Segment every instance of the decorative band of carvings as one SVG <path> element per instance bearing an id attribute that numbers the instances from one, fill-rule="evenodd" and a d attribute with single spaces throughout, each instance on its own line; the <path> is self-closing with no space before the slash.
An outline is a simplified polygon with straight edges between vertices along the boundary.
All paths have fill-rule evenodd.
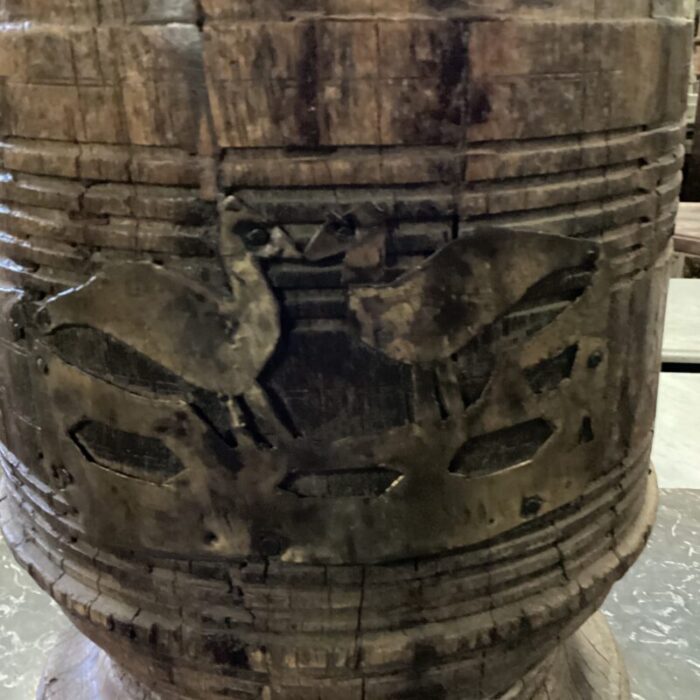
<path id="1" fill-rule="evenodd" d="M 271 227 L 282 226 L 294 246 L 303 249 L 332 211 L 342 215 L 369 201 L 380 207 L 393 227 L 387 250 L 396 273 L 411 268 L 454 238 L 484 224 L 528 229 L 599 240 L 621 280 L 643 269 L 671 235 L 682 166 L 681 127 L 672 124 L 647 131 L 630 130 L 539 141 L 486 143 L 459 150 L 398 148 L 390 149 L 346 148 L 329 154 L 301 155 L 274 149 L 227 150 L 220 164 L 178 150 L 46 142 L 11 139 L 2 144 L 5 171 L 0 181 L 0 250 L 3 279 L 47 296 L 84 283 L 108 262 L 138 260 L 176 266 L 195 259 L 212 282 L 221 277 L 216 238 L 216 204 L 202 198 L 202 183 L 219 179 L 226 191 L 235 193 Z M 292 318 L 337 317 L 343 303 L 342 266 L 311 266 L 303 260 L 270 260 L 268 274 L 271 285 L 280 292 Z"/>
<path id="2" fill-rule="evenodd" d="M 119 556 L 89 547 L 74 533 L 59 530 L 66 518 L 58 518 L 19 465 L 10 462 L 6 453 L 1 461 L 5 470 L 4 531 L 23 567 L 71 614 L 82 631 L 104 647 L 137 678 L 147 677 L 142 658 L 121 658 L 122 644 L 144 644 L 167 655 L 179 649 L 178 667 L 189 681 L 220 683 L 214 669 L 225 659 L 237 658 L 240 666 L 230 671 L 244 689 L 265 686 L 270 668 L 283 668 L 290 675 L 274 681 L 302 686 L 305 674 L 351 685 L 359 673 L 380 686 L 391 681 L 392 670 L 414 662 L 429 648 L 434 676 L 489 663 L 493 652 L 517 647 L 522 634 L 542 645 L 535 655 L 542 659 L 556 642 L 551 625 L 572 631 L 600 604 L 610 587 L 632 563 L 648 537 L 655 508 L 655 480 L 648 478 L 648 444 L 642 455 L 594 482 L 576 503 L 484 546 L 383 566 L 318 566 L 285 564 L 274 559 L 254 561 L 162 561 L 123 551 Z M 332 633 L 332 649 L 320 638 Z M 188 664 L 212 671 L 195 672 Z"/>

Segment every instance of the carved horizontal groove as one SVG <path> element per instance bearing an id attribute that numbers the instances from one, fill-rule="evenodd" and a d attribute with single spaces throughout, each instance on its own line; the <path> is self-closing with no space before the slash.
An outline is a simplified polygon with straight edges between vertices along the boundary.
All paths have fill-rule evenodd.
<path id="1" fill-rule="evenodd" d="M 349 209 L 363 199 L 378 202 L 387 209 L 390 217 L 397 220 L 409 219 L 431 221 L 457 212 L 472 219 L 505 215 L 541 214 L 546 211 L 556 212 L 593 203 L 617 203 L 621 199 L 652 193 L 663 184 L 676 182 L 683 163 L 682 158 L 675 158 L 672 169 L 664 164 L 669 154 L 663 154 L 652 164 L 643 168 L 603 166 L 593 170 L 555 175 L 520 178 L 514 182 L 501 180 L 469 186 L 465 183 L 456 193 L 435 188 L 429 185 L 410 189 L 382 186 L 366 190 L 323 188 L 291 188 L 279 190 L 271 194 L 269 190 L 241 190 L 240 194 L 250 205 L 261 211 L 272 220 L 299 223 L 321 223 L 329 211 Z"/>
<path id="2" fill-rule="evenodd" d="M 343 289 L 342 275 L 343 271 L 342 265 L 331 265 L 319 267 L 305 263 L 289 262 L 285 261 L 270 265 L 267 271 L 270 281 L 274 287 L 284 289 L 310 289 L 314 290 L 333 289 Z"/>
<path id="3" fill-rule="evenodd" d="M 215 214 L 215 205 L 200 199 L 198 189 L 168 186 L 138 185 L 119 183 L 106 183 L 92 184 L 79 180 L 31 175 L 5 171 L 0 173 L 0 199 L 8 203 L 59 210 L 70 214 L 74 217 L 90 215 L 94 216 L 107 215 L 144 219 L 170 221 L 184 225 L 199 225 L 209 222 Z"/>
<path id="4" fill-rule="evenodd" d="M 53 269 L 66 270 L 86 276 L 91 272 L 92 267 L 87 259 L 87 256 L 72 246 L 52 241 L 50 246 L 44 246 L 40 239 L 29 239 L 15 236 L 3 231 L 0 235 L 0 252 L 12 259 L 17 260 L 26 259 L 39 266 L 46 265 Z"/>
<path id="5" fill-rule="evenodd" d="M 27 266 L 6 258 L 4 261 L 0 261 L 0 269 L 2 273 L 3 283 L 10 283 L 16 287 L 30 289 L 41 298 L 57 294 L 70 288 L 77 286 L 86 280 L 83 277 L 67 274 L 66 271 L 54 270 L 50 268 L 39 267 L 32 270 Z"/>
<path id="6" fill-rule="evenodd" d="M 284 292 L 283 297 L 285 308 L 291 319 L 342 319 L 347 317 L 347 311 L 346 290 L 340 289 L 336 290 L 292 290 Z"/>
<path id="7" fill-rule="evenodd" d="M 511 181 L 480 183 L 461 193 L 460 208 L 468 208 L 473 215 L 506 213 L 510 211 L 540 210 L 545 207 L 584 205 L 611 197 L 630 196 L 636 193 L 653 191 L 659 183 L 680 173 L 684 160 L 678 157 L 671 170 L 662 159 L 640 170 L 637 164 L 627 167 L 603 167 L 593 171 L 583 171 L 555 176 L 527 177 Z"/>
<path id="8" fill-rule="evenodd" d="M 357 147 L 341 148 L 328 155 L 300 156 L 281 149 L 228 149 L 220 171 L 226 187 L 283 187 L 308 185 L 308 169 L 320 168 L 328 185 L 407 185 L 445 181 L 445 162 L 453 162 L 450 181 L 462 179 L 460 169 L 466 156 L 470 165 L 466 178 L 468 182 L 489 181 L 498 173 L 498 179 L 507 184 L 525 178 L 541 176 L 563 177 L 588 172 L 593 168 L 624 165 L 639 158 L 660 163 L 676 142 L 680 143 L 682 131 L 678 126 L 664 126 L 644 132 L 624 130 L 620 132 L 540 140 L 481 143 L 455 156 L 453 150 L 443 148 L 388 147 L 383 149 Z M 203 159 L 174 148 L 146 148 L 96 144 L 85 147 L 63 142 L 12 138 L 0 144 L 8 171 L 17 178 L 37 175 L 35 182 L 45 182 L 49 190 L 57 188 L 66 196 L 66 189 L 97 183 L 139 183 L 175 188 L 199 186 L 203 168 L 215 169 L 214 159 Z M 332 166 L 335 157 L 344 163 L 349 159 L 363 165 L 358 172 L 365 173 L 348 179 L 342 170 L 334 181 Z M 415 166 L 415 158 L 430 159 L 441 165 L 431 169 L 440 176 L 420 175 Z M 578 153 L 579 167 L 571 168 L 572 157 Z M 401 167 L 390 167 L 394 158 Z"/>
<path id="9" fill-rule="evenodd" d="M 1 205 L 0 210 L 0 227 L 13 236 L 37 238 L 45 242 L 57 242 L 78 248 L 85 247 L 92 249 L 96 247 L 142 253 L 171 253 L 186 257 L 210 257 L 214 254 L 204 228 L 176 224 L 172 221 L 151 219 L 144 217 L 137 219 L 125 217 L 73 219 L 59 209 L 24 205 L 11 208 Z"/>
<path id="10" fill-rule="evenodd" d="M 271 8 L 264 15 L 256 9 L 255 14 L 242 9 L 223 9 L 207 15 L 207 25 L 215 29 L 224 29 L 233 22 L 252 21 L 298 21 L 302 20 L 347 21 L 370 24 L 379 21 L 405 20 L 408 16 L 414 21 L 430 21 L 444 18 L 442 7 L 436 6 L 434 2 L 427 2 L 417 6 L 415 0 L 406 0 L 403 6 L 397 2 L 392 8 L 377 7 L 375 0 L 363 0 L 352 4 L 353 11 L 346 11 L 334 4 L 328 4 L 329 0 L 321 0 L 303 11 L 292 8 L 285 11 L 277 7 Z M 501 21 L 515 17 L 524 20 L 536 20 L 541 17 L 536 8 L 532 8 L 530 3 L 506 4 L 507 10 L 491 6 L 492 2 L 469 4 L 471 0 L 463 0 L 451 7 L 450 20 L 455 21 Z M 589 12 L 570 6 L 569 12 L 556 17 L 561 23 L 593 19 Z M 649 18 L 648 10 L 637 9 L 626 14 L 627 18 Z M 597 18 L 609 19 L 607 15 L 602 15 Z"/>
<path id="11" fill-rule="evenodd" d="M 52 23 L 48 25 L 67 25 L 73 29 L 90 29 L 95 26 L 127 26 L 136 27 L 173 24 L 196 25 L 198 19 L 194 3 L 175 2 L 169 9 L 169 3 L 149 3 L 130 6 L 135 9 L 128 9 L 121 3 L 110 3 L 103 17 L 100 11 L 95 12 L 94 6 L 90 3 L 77 4 L 73 3 L 40 3 L 30 11 L 20 6 L 10 6 L 2 11 L 2 20 L 7 23 L 7 29 L 26 30 L 26 22 L 31 19 L 31 28 L 35 31 L 41 27 L 41 23 Z"/>
<path id="12" fill-rule="evenodd" d="M 38 285 L 56 283 L 56 291 L 84 280 L 73 278 L 61 271 L 73 271 L 81 255 L 85 255 L 91 246 L 125 250 L 134 246 L 134 234 L 142 253 L 173 254 L 198 257 L 211 255 L 211 248 L 203 241 L 201 229 L 164 228 L 157 222 L 144 219 L 137 224 L 134 219 L 120 218 L 118 223 L 103 222 L 98 225 L 70 220 L 63 212 L 56 219 L 56 210 L 26 206 L 19 209 L 5 208 L 0 214 L 9 233 L 3 244 L 8 252 L 16 249 L 23 260 L 54 264 L 39 273 L 16 271 L 21 282 L 24 274 Z M 651 194 L 600 200 L 601 206 L 557 206 L 525 212 L 520 211 L 492 216 L 490 222 L 514 225 L 527 225 L 568 235 L 591 235 L 607 228 L 612 222 L 617 226 L 646 217 L 651 222 L 656 216 L 656 195 Z M 398 254 L 416 252 L 427 254 L 445 244 L 450 231 L 444 221 L 427 221 L 422 223 L 401 222 L 389 238 L 389 251 Z M 315 226 L 308 224 L 290 224 L 287 228 L 299 246 L 315 232 Z M 64 246 L 66 257 L 47 258 L 48 245 Z M 674 174 L 666 180 L 672 196 L 678 186 L 678 177 Z M 296 287 L 294 279 L 285 272 L 286 277 L 281 282 L 282 286 Z M 450 205 L 446 203 L 447 208 L 441 216 L 447 216 Z M 38 246 L 36 254 L 32 252 L 34 244 Z M 476 216 L 469 222 L 476 222 L 480 218 Z"/>
<path id="13" fill-rule="evenodd" d="M 632 199 L 628 202 L 624 202 L 623 206 L 614 208 L 588 207 L 584 209 L 574 208 L 562 212 L 550 213 L 544 212 L 540 217 L 530 216 L 519 216 L 493 217 L 499 228 L 525 228 L 538 230 L 543 232 L 580 238 L 588 238 L 600 241 L 604 246 L 607 230 L 618 230 L 619 225 L 656 223 L 656 214 L 651 214 L 651 210 L 657 205 L 655 194 Z M 666 232 L 654 226 L 650 231 L 649 243 L 667 237 Z M 477 226 L 470 224 L 461 229 L 461 234 L 466 235 L 476 230 Z M 607 256 L 612 261 L 620 254 L 610 250 Z"/>
<path id="14" fill-rule="evenodd" d="M 552 425 L 544 419 L 536 419 L 490 433 L 473 437 L 461 447 L 450 464 L 449 472 L 471 478 L 475 478 L 494 474 L 530 462 L 541 448 L 555 432 Z"/>
<path id="15" fill-rule="evenodd" d="M 611 224 L 619 225 L 645 218 L 654 218 L 657 193 L 640 193 L 620 197 L 616 196 L 602 197 L 594 203 L 588 203 L 575 206 L 569 205 L 560 205 L 528 210 L 515 210 L 494 215 L 480 214 L 469 219 L 469 225 L 481 225 L 481 221 L 488 221 L 489 225 L 503 227 L 511 225 L 525 227 L 529 224 L 534 226 L 547 222 L 556 223 L 560 232 L 568 233 L 567 223 L 572 226 L 569 232 L 582 236 L 586 230 L 599 230 Z M 611 220 L 611 215 L 615 212 L 623 212 L 629 207 L 629 218 L 625 220 L 624 212 L 618 220 Z M 586 217 L 595 220 L 597 225 L 591 227 Z"/>
<path id="16" fill-rule="evenodd" d="M 194 155 L 183 149 L 132 145 L 124 146 L 101 143 L 93 143 L 86 145 L 53 140 L 26 139 L 13 137 L 0 142 L 0 152 L 6 169 L 16 174 L 47 176 L 82 182 L 116 182 L 184 187 L 188 186 L 199 187 L 203 169 L 211 160 Z"/>
<path id="17" fill-rule="evenodd" d="M 315 472 L 293 473 L 289 475 L 280 483 L 279 488 L 297 495 L 303 498 L 339 498 L 378 497 L 391 488 L 402 476 L 401 472 L 381 467 L 369 467 L 364 469 Z"/>
<path id="18" fill-rule="evenodd" d="M 181 461 L 157 438 L 128 433 L 102 423 L 91 421 L 84 421 L 69 431 L 70 436 L 85 458 L 94 463 L 122 475 L 141 480 L 160 484 L 182 472 L 185 468 Z"/>
<path id="19" fill-rule="evenodd" d="M 424 185 L 441 182 L 486 182 L 496 179 L 508 186 L 527 178 L 551 176 L 554 181 L 601 168 L 631 165 L 640 159 L 658 163 L 669 157 L 668 153 L 681 142 L 685 125 L 666 125 L 647 131 L 623 130 L 555 138 L 477 143 L 460 152 L 440 146 L 431 147 L 389 146 L 383 148 L 345 147 L 321 153 L 305 154 L 278 148 L 264 149 L 227 149 L 219 172 L 226 187 L 256 187 L 293 188 L 323 181 L 329 186 L 351 186 Z M 355 167 L 349 172 L 346 166 L 349 160 Z M 335 168 L 336 162 L 344 167 Z"/>

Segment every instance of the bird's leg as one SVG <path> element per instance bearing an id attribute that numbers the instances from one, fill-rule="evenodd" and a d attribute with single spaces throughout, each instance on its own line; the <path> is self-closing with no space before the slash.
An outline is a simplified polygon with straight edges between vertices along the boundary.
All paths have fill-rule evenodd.
<path id="1" fill-rule="evenodd" d="M 290 437 L 295 437 L 294 433 L 279 417 L 266 392 L 259 384 L 255 383 L 251 388 L 242 395 L 228 401 L 228 405 L 234 432 L 238 440 L 261 446 L 272 448 L 277 447 Z"/>
<path id="2" fill-rule="evenodd" d="M 436 364 L 433 371 L 433 375 L 435 384 L 436 400 L 440 407 L 441 413 L 447 414 L 444 417 L 455 416 L 459 416 L 463 413 L 465 409 L 459 387 L 459 380 L 457 374 L 457 369 L 454 363 L 449 359 L 444 362 Z"/>

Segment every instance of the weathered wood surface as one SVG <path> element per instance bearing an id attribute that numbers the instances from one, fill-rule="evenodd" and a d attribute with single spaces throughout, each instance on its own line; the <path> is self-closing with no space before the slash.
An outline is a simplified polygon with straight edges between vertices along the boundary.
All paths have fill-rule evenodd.
<path id="1" fill-rule="evenodd" d="M 126 673 L 163 697 L 357 700 L 498 697 L 521 682 L 591 615 L 642 548 L 653 520 L 654 488 L 648 476 L 667 271 L 679 187 L 692 24 L 681 16 L 683 2 L 636 0 L 452 0 L 257 0 L 7 0 L 0 4 L 1 177 L 0 182 L 0 362 L 4 485 L 3 528 L 20 562 Z"/>
<path id="2" fill-rule="evenodd" d="M 602 613 L 597 613 L 543 662 L 497 700 L 630 700 L 629 685 L 622 658 Z M 74 629 L 65 634 L 52 654 L 41 682 L 38 697 L 48 700 L 123 700 L 127 697 L 136 700 L 156 700 L 148 690 L 113 666 L 106 654 Z M 467 690 L 462 689 L 460 697 L 472 697 Z"/>

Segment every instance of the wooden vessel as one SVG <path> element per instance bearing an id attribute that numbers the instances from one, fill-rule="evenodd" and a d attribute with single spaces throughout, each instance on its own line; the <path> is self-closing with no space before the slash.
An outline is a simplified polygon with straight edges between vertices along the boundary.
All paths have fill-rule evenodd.
<path id="1" fill-rule="evenodd" d="M 599 618 L 585 624 L 644 546 L 654 518 L 656 490 L 649 462 L 670 244 L 680 180 L 692 23 L 680 15 L 682 3 L 593 0 L 255 0 L 11 0 L 0 5 L 0 86 L 3 134 L 0 223 L 3 531 L 19 560 L 81 631 L 58 650 L 39 692 L 43 699 L 447 700 L 454 698 L 629 698 L 624 672 Z"/>

